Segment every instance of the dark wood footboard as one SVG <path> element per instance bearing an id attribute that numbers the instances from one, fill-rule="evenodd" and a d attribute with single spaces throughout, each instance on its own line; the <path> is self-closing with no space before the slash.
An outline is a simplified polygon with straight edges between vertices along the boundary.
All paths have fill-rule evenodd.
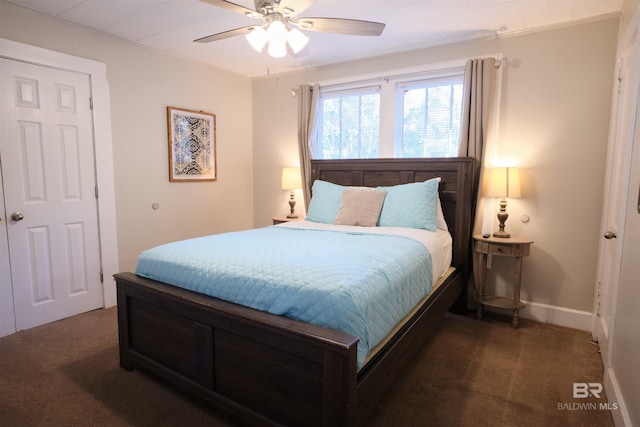
<path id="1" fill-rule="evenodd" d="M 248 308 L 127 273 L 117 274 L 120 363 L 125 370 L 140 369 L 168 382 L 194 397 L 222 410 L 251 425 L 340 426 L 361 425 L 411 359 L 420 349 L 439 319 L 459 296 L 463 288 L 463 275 L 457 270 L 429 298 L 382 349 L 357 373 L 357 337 Z"/>
<path id="2" fill-rule="evenodd" d="M 211 404 L 219 407 L 252 424 L 261 425 L 318 425 L 327 426 L 354 425 L 356 417 L 356 380 L 357 338 L 348 335 L 236 305 L 126 273 L 117 274 L 120 363 L 124 369 L 140 368 Z"/>

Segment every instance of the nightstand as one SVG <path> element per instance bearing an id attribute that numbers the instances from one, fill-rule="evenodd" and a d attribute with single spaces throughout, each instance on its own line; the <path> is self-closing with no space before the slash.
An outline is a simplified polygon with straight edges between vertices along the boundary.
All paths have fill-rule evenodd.
<path id="1" fill-rule="evenodd" d="M 520 301 L 521 278 L 523 258 L 529 255 L 530 251 L 530 247 L 533 241 L 526 238 L 515 236 L 508 238 L 498 238 L 491 236 L 486 238 L 481 235 L 474 235 L 474 255 L 475 259 L 474 266 L 474 274 L 476 282 L 477 292 L 477 318 L 481 321 L 483 305 L 501 309 L 507 309 L 512 310 L 513 314 L 512 325 L 518 328 L 519 310 L 526 306 Z M 485 295 L 487 258 L 490 255 L 503 256 L 507 256 L 515 258 L 516 265 L 515 276 L 515 280 L 513 286 L 513 299 L 497 296 Z"/>
<path id="2" fill-rule="evenodd" d="M 276 225 L 282 223 L 299 220 L 301 218 L 288 218 L 285 216 L 280 216 L 276 217 L 272 217 L 273 226 L 274 225 Z"/>

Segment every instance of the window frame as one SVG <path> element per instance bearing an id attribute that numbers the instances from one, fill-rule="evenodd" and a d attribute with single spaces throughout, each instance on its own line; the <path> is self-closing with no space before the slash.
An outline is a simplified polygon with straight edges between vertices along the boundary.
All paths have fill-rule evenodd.
<path id="1" fill-rule="evenodd" d="M 396 85 L 415 81 L 448 78 L 461 75 L 464 80 L 464 69 L 467 58 L 449 61 L 395 70 L 384 76 L 362 76 L 358 78 L 336 80 L 319 83 L 321 96 L 325 93 L 341 91 L 356 90 L 367 87 L 380 86 L 380 133 L 379 158 L 396 158 L 396 142 L 397 138 L 396 121 L 397 100 Z M 316 117 L 316 130 L 314 140 L 312 144 L 312 157 L 317 160 L 320 153 L 321 148 L 317 146 L 318 140 L 320 120 L 319 113 Z M 318 106 L 318 114 L 322 108 Z"/>
<path id="2" fill-rule="evenodd" d="M 354 95 L 364 96 L 376 93 L 380 94 L 381 90 L 380 84 L 356 84 L 341 85 L 335 86 L 321 87 L 316 114 L 316 130 L 312 150 L 313 158 L 318 159 L 322 158 L 323 145 L 321 143 L 323 138 L 322 121 L 324 109 L 323 98 L 337 98 L 345 96 Z M 378 128 L 380 128 L 381 114 L 381 101 L 379 95 L 379 101 L 378 110 L 380 115 Z M 378 138 L 378 146 L 380 146 L 381 137 L 379 133 Z M 380 157 L 380 151 L 377 156 Z"/>
<path id="3" fill-rule="evenodd" d="M 413 156 L 403 156 L 404 144 L 404 92 L 407 90 L 434 87 L 448 85 L 452 85 L 458 83 L 464 86 L 464 68 L 460 73 L 452 73 L 447 75 L 429 76 L 418 79 L 403 80 L 395 83 L 395 91 L 394 134 L 393 138 L 394 144 L 394 157 L 399 158 L 424 158 Z M 453 156 L 439 156 L 442 157 L 455 157 L 457 154 Z M 462 101 L 459 109 L 462 109 Z M 460 88 L 464 91 L 464 87 Z"/>

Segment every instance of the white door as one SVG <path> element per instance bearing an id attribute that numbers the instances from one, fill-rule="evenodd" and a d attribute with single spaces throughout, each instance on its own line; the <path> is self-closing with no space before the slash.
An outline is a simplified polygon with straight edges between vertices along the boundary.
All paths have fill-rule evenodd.
<path id="1" fill-rule="evenodd" d="M 609 401 L 621 401 L 621 412 L 617 414 L 613 413 L 615 425 L 640 426 L 640 372 L 637 365 L 640 360 L 640 340 L 638 332 L 640 317 L 638 310 L 638 301 L 640 301 L 640 149 L 640 110 L 636 116 L 636 128 L 631 165 L 627 195 L 627 203 L 623 235 L 620 269 L 615 308 L 615 328 L 610 339 L 609 353 L 610 367 L 605 378 L 609 377 L 611 385 L 606 391 Z M 615 394 L 610 392 L 615 389 Z"/>
<path id="2" fill-rule="evenodd" d="M 601 227 L 601 241 L 599 251 L 599 262 L 595 314 L 593 335 L 599 342 L 605 369 L 610 368 L 611 348 L 610 338 L 615 330 L 615 307 L 621 259 L 621 240 L 616 237 L 624 228 L 632 142 L 637 129 L 636 114 L 638 110 L 639 82 L 638 74 L 640 70 L 637 65 L 638 55 L 635 40 L 633 40 L 620 56 L 618 72 L 618 90 L 616 96 L 612 125 L 613 132 L 610 139 L 607 163 L 607 173 L 605 185 L 603 216 Z"/>
<path id="3" fill-rule="evenodd" d="M 2 118 L 0 124 L 0 155 L 4 188 L 4 216 L 7 232 L 16 325 L 18 331 L 101 307 L 103 300 L 100 267 L 95 168 L 89 76 L 85 74 L 60 70 L 0 58 L 0 85 Z"/>

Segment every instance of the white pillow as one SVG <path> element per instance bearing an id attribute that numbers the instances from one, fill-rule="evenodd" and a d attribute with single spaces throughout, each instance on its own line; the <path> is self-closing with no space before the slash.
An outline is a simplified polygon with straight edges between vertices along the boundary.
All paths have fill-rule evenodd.
<path id="1" fill-rule="evenodd" d="M 448 228 L 443 212 L 439 195 L 438 191 L 436 198 L 436 227 L 439 229 L 443 230 L 448 231 Z"/>

